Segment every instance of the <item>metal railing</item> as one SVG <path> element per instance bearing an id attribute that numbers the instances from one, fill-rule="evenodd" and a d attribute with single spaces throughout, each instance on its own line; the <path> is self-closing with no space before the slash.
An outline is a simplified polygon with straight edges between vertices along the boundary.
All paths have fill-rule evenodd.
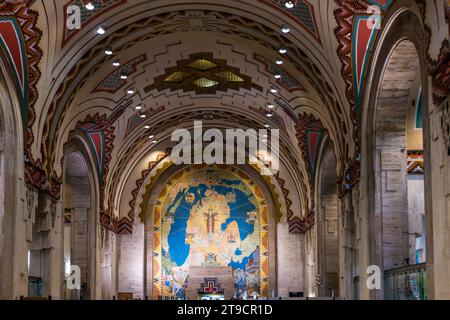
<path id="1" fill-rule="evenodd" d="M 385 300 L 427 300 L 426 291 L 427 282 L 426 271 L 426 263 L 403 267 L 385 271 L 384 276 L 384 290 Z"/>

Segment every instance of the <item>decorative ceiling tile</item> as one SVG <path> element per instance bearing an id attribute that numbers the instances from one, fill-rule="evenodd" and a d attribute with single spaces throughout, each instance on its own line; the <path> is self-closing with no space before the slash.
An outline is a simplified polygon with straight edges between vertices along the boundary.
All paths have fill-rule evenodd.
<path id="1" fill-rule="evenodd" d="M 96 19 L 107 12 L 123 4 L 127 3 L 127 0 L 72 0 L 68 1 L 64 7 L 64 32 L 63 36 L 62 47 L 64 47 L 70 39 L 82 30 L 87 24 Z M 71 6 L 79 6 L 81 13 L 81 23 L 80 28 L 72 30 L 68 29 L 66 21 L 68 20 L 68 8 Z M 94 10 L 89 10 L 85 7 L 90 1 L 94 6 Z"/>
<path id="2" fill-rule="evenodd" d="M 156 109 L 152 108 L 142 114 L 146 114 L 146 118 L 142 118 L 140 112 L 137 112 L 132 115 L 128 120 L 127 127 L 125 135 L 125 138 L 129 136 L 134 130 L 145 123 L 147 119 L 161 112 L 165 111 L 165 108 L 166 107 L 162 106 Z"/>
<path id="3" fill-rule="evenodd" d="M 277 74 L 281 75 L 281 78 L 277 80 L 278 83 L 290 92 L 299 91 L 305 91 L 304 87 L 291 75 L 282 68 L 264 57 L 258 54 L 254 54 L 254 59 L 264 64 L 267 72 L 273 75 Z"/>
<path id="4" fill-rule="evenodd" d="M 271 4 L 284 13 L 291 16 L 296 19 L 305 30 L 316 38 L 320 43 L 320 38 L 315 17 L 314 6 L 306 0 L 292 0 L 294 7 L 289 9 L 285 7 L 286 0 L 258 0 L 260 1 Z"/>
<path id="5" fill-rule="evenodd" d="M 115 93 L 126 84 L 126 81 L 121 79 L 121 76 L 124 75 L 128 76 L 137 71 L 136 67 L 140 64 L 147 60 L 147 56 L 144 54 L 133 59 L 119 67 L 119 68 L 108 75 L 92 92 L 98 92 Z"/>
<path id="6" fill-rule="evenodd" d="M 250 90 L 255 89 L 262 92 L 262 87 L 252 83 L 252 79 L 245 75 L 241 74 L 239 69 L 234 67 L 228 66 L 226 60 L 215 59 L 212 53 L 199 53 L 190 55 L 189 59 L 179 61 L 176 66 L 166 69 L 166 74 L 154 78 L 154 84 L 150 85 L 145 88 L 145 92 L 148 93 L 153 90 L 162 91 L 168 89 L 172 91 L 181 90 L 184 92 L 190 92 L 194 91 L 197 94 L 214 94 L 217 92 L 226 92 L 229 90 L 234 90 L 238 91 L 242 89 Z"/>
<path id="7" fill-rule="evenodd" d="M 198 86 L 202 88 L 210 88 L 218 85 L 219 83 L 215 81 L 211 80 L 207 78 L 201 78 L 193 82 L 193 84 Z"/>

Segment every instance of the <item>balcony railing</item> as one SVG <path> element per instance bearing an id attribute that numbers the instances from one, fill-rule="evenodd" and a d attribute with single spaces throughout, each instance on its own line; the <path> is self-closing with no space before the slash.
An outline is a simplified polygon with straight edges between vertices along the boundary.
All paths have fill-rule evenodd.
<path id="1" fill-rule="evenodd" d="M 427 300 L 426 291 L 427 280 L 426 273 L 426 263 L 403 267 L 385 271 L 384 276 L 384 291 L 386 300 Z"/>

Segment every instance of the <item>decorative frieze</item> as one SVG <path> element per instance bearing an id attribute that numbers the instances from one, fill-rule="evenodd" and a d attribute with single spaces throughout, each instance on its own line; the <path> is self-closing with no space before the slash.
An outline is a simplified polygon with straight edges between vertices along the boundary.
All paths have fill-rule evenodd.
<path id="1" fill-rule="evenodd" d="M 423 151 L 408 151 L 407 166 L 407 170 L 408 174 L 423 174 L 425 170 L 424 163 L 424 156 Z"/>

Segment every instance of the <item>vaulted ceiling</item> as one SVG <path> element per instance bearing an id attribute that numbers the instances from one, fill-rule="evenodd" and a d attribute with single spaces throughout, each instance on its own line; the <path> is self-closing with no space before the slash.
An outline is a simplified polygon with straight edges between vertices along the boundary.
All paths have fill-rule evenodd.
<path id="1" fill-rule="evenodd" d="M 116 215 L 122 215 L 116 189 L 120 186 L 124 190 L 133 170 L 139 171 L 139 162 L 152 162 L 146 158 L 153 152 L 165 153 L 170 146 L 170 132 L 179 127 L 191 128 L 194 120 L 203 119 L 208 125 L 253 128 L 281 128 L 282 177 L 278 177 L 280 185 L 286 184 L 297 199 L 289 200 L 304 209 L 294 214 L 302 217 L 310 206 L 304 195 L 311 191 L 311 174 L 315 161 L 308 162 L 314 152 L 304 144 L 305 134 L 327 135 L 331 141 L 337 158 L 336 175 L 343 176 L 347 159 L 354 159 L 358 148 L 355 128 L 359 91 L 368 57 L 369 45 L 376 33 L 366 31 L 362 23 L 353 34 L 366 49 L 352 54 L 349 49 L 352 39 L 353 19 L 357 13 L 367 20 L 367 7 L 372 4 L 380 5 L 383 14 L 392 5 L 392 1 L 349 1 L 295 0 L 291 2 L 282 0 L 204 0 L 193 2 L 181 0 L 36 0 L 28 1 L 27 11 L 10 0 L 4 11 L 10 10 L 43 32 L 27 33 L 28 50 L 36 55 L 29 68 L 36 73 L 30 79 L 30 91 L 40 93 L 31 95 L 33 113 L 29 118 L 29 139 L 26 147 L 33 174 L 39 184 L 39 172 L 45 176 L 50 189 L 62 181 L 64 146 L 75 137 L 80 137 L 93 152 L 98 171 L 98 182 L 103 192 L 102 209 Z M 80 9 L 80 26 L 72 30 L 66 21 L 72 21 L 75 5 Z"/>

